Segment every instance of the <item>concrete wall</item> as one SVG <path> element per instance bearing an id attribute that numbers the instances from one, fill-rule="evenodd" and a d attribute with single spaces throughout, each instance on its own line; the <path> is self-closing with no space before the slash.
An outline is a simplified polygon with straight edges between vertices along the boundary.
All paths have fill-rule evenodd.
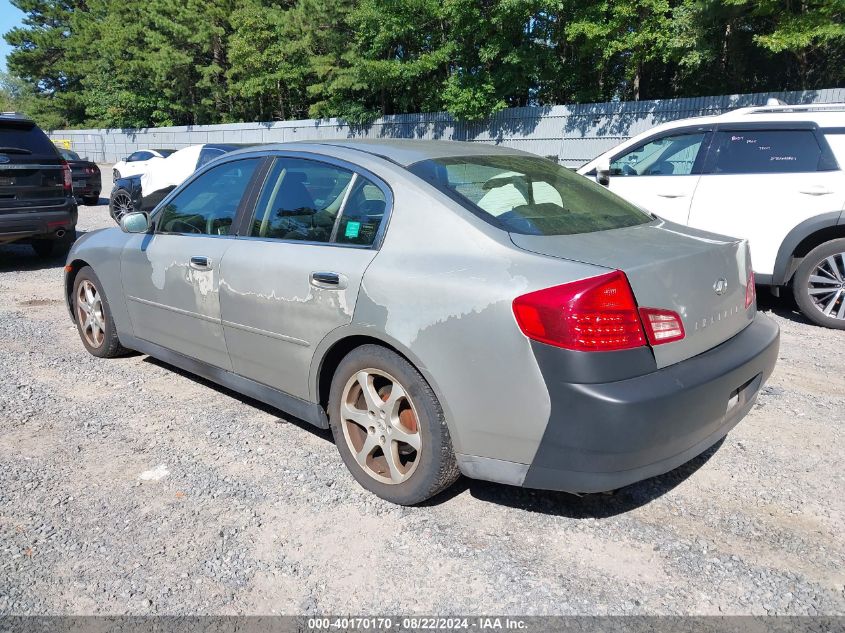
<path id="1" fill-rule="evenodd" d="M 777 97 L 790 104 L 845 102 L 845 87 L 822 90 L 721 96 L 632 102 L 616 102 L 559 106 L 512 108 L 498 113 L 485 122 L 457 123 L 447 113 L 427 113 L 386 116 L 366 126 L 352 126 L 339 119 L 307 120 L 133 129 L 61 130 L 49 134 L 55 142 L 62 141 L 80 154 L 98 162 L 113 163 L 138 149 L 149 148 L 179 148 L 194 144 L 214 142 L 239 143 L 262 143 L 347 138 L 415 138 L 471 141 L 500 144 L 517 148 L 543 156 L 555 157 L 566 166 L 577 167 L 624 140 L 663 122 L 694 116 L 718 114 L 739 107 L 764 104 L 769 97 Z"/>

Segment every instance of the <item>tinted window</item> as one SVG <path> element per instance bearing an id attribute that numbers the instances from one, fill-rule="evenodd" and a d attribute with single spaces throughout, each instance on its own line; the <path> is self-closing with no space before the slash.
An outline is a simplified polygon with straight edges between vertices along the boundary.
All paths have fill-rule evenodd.
<path id="1" fill-rule="evenodd" d="M 616 158 L 611 164 L 611 175 L 618 176 L 646 176 L 687 175 L 691 174 L 705 135 L 704 133 L 696 133 L 661 137 L 638 147 Z"/>
<path id="2" fill-rule="evenodd" d="M 316 242 L 330 242 L 336 218 L 352 178 L 352 171 L 309 160 L 284 158 L 276 160 L 267 177 L 258 200 L 250 230 L 250 236 Z"/>
<path id="3" fill-rule="evenodd" d="M 70 150 L 62 148 L 59 148 L 59 152 L 62 157 L 66 160 L 80 160 L 79 155 L 76 153 Z"/>
<path id="4" fill-rule="evenodd" d="M 177 150 L 169 149 L 156 149 L 155 151 L 163 157 L 165 158 L 169 156 L 175 152 Z"/>
<path id="5" fill-rule="evenodd" d="M 411 166 L 410 170 L 448 195 L 481 218 L 506 231 L 523 234 L 546 235 L 559 235 L 591 232 L 641 224 L 651 221 L 651 217 L 630 204 L 580 175 L 545 159 L 518 155 L 520 156 L 479 156 L 448 158 L 424 161 Z"/>
<path id="6" fill-rule="evenodd" d="M 159 213 L 158 232 L 215 235 L 227 235 L 231 231 L 238 207 L 260 159 L 246 159 L 217 166 L 212 168 L 191 182 L 174 197 Z"/>
<path id="7" fill-rule="evenodd" d="M 196 169 L 198 169 L 209 162 L 221 156 L 225 153 L 223 150 L 211 148 L 203 148 L 201 151 L 196 165 Z"/>
<path id="8" fill-rule="evenodd" d="M 386 210 L 386 200 L 383 191 L 369 180 L 359 175 L 344 206 L 336 237 L 338 243 L 372 246 Z"/>
<path id="9" fill-rule="evenodd" d="M 56 156 L 57 152 L 56 148 L 44 133 L 36 126 L 24 123 L 18 124 L 3 122 L 0 126 L 0 153 L 11 154 L 32 154 Z"/>
<path id="10" fill-rule="evenodd" d="M 821 156 L 821 151 L 813 132 L 809 130 L 749 130 L 745 131 L 724 131 L 716 134 L 715 153 L 712 172 L 726 174 L 772 173 L 813 172 L 818 170 Z"/>

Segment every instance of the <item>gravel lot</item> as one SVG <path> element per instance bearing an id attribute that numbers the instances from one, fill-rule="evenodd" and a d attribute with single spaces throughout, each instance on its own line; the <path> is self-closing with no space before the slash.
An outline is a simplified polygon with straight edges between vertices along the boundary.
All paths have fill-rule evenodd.
<path id="1" fill-rule="evenodd" d="M 464 480 L 427 506 L 409 509 L 392 506 L 363 491 L 347 474 L 328 434 L 287 420 L 276 411 L 141 355 L 102 361 L 86 354 L 62 304 L 62 261 L 40 262 L 23 246 L 0 247 L 0 614 L 150 614 L 356 613 L 373 614 L 845 614 L 845 466 L 845 334 L 809 325 L 785 303 L 761 298 L 762 306 L 782 327 L 781 359 L 755 409 L 719 446 L 674 472 L 606 495 L 577 497 Z M 110 225 L 106 206 L 81 208 L 80 231 Z M 150 470 L 161 479 L 139 479 Z"/>

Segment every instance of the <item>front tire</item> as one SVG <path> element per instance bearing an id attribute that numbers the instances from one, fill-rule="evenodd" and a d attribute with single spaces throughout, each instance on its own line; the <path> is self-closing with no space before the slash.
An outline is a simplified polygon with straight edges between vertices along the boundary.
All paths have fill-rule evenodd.
<path id="1" fill-rule="evenodd" d="M 334 375 L 330 391 L 329 412 L 331 430 L 343 461 L 354 477 L 365 489 L 390 502 L 402 505 L 413 505 L 425 501 L 451 485 L 460 476 L 443 411 L 432 389 L 422 376 L 408 361 L 391 350 L 375 345 L 364 345 L 350 352 L 340 363 Z"/>
<path id="2" fill-rule="evenodd" d="M 119 223 L 122 216 L 135 211 L 134 205 L 130 192 L 121 188 L 114 192 L 111 198 L 110 205 L 110 211 L 114 220 Z"/>
<path id="3" fill-rule="evenodd" d="M 120 344 L 111 314 L 110 307 L 100 281 L 90 266 L 85 266 L 78 273 L 74 281 L 73 290 L 73 304 L 74 316 L 82 343 L 88 352 L 99 358 L 113 358 L 124 354 L 128 351 Z"/>
<path id="4" fill-rule="evenodd" d="M 811 251 L 804 258 L 793 278 L 793 295 L 800 310 L 808 319 L 821 326 L 836 329 L 845 329 L 845 239 L 837 239 L 822 244 Z"/>

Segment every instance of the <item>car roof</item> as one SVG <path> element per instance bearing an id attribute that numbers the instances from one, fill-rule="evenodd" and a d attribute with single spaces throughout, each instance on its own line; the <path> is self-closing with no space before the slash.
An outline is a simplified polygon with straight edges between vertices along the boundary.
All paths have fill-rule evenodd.
<path id="1" fill-rule="evenodd" d="M 400 165 L 406 167 L 425 160 L 462 156 L 509 155 L 520 155 L 535 156 L 512 148 L 485 143 L 433 140 L 387 139 L 337 139 L 333 140 L 305 141 L 264 145 L 259 148 L 265 150 L 304 150 L 313 149 L 325 154 L 326 148 L 335 147 L 358 151 L 383 158 Z"/>

